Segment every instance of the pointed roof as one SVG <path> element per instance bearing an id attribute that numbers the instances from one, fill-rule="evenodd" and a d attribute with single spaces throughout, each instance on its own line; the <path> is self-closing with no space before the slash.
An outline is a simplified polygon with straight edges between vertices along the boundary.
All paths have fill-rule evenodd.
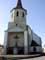
<path id="1" fill-rule="evenodd" d="M 16 7 L 13 8 L 10 12 L 11 12 L 15 9 L 22 9 L 27 12 L 27 10 L 23 8 L 21 0 L 18 0 L 17 3 Z"/>
<path id="2" fill-rule="evenodd" d="M 16 8 L 22 8 L 22 5 L 21 0 L 18 0 Z"/>

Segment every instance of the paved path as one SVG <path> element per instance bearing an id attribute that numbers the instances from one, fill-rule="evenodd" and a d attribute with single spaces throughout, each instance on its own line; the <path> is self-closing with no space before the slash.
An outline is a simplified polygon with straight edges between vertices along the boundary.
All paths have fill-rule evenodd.
<path id="1" fill-rule="evenodd" d="M 36 54 L 34 55 L 0 55 L 0 57 L 9 58 L 28 58 L 31 57 L 29 58 L 34 57 L 40 56 L 40 54 Z"/>
<path id="2" fill-rule="evenodd" d="M 39 56 L 41 57 L 36 57 L 24 59 L 14 59 L 17 60 L 45 60 L 45 56 Z M 11 56 L 8 55 L 5 56 L 1 55 L 6 58 L 6 57 L 9 58 L 20 57 L 19 55 L 15 56 L 17 55 L 12 55 L 14 56 L 10 55 Z M 25 57 L 29 55 L 27 55 L 23 56 L 22 54 L 21 58 L 22 56 Z M 0 57 L 1 57 L 1 56 L 0 55 Z"/>
<path id="3" fill-rule="evenodd" d="M 34 58 L 26 59 L 18 59 L 21 60 L 45 60 L 45 56 L 41 57 Z"/>

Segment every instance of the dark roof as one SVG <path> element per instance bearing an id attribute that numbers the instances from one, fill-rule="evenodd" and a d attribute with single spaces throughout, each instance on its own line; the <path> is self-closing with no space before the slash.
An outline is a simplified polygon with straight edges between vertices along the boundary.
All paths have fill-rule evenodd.
<path id="1" fill-rule="evenodd" d="M 21 0 L 18 0 L 17 3 L 16 7 L 15 7 L 10 11 L 13 11 L 15 9 L 22 9 L 27 12 L 27 10 L 23 8 Z"/>
<path id="2" fill-rule="evenodd" d="M 41 45 L 37 44 L 33 39 L 31 45 L 32 46 L 39 46 Z"/>
<path id="3" fill-rule="evenodd" d="M 16 8 L 22 8 L 22 5 L 21 0 L 18 0 Z"/>

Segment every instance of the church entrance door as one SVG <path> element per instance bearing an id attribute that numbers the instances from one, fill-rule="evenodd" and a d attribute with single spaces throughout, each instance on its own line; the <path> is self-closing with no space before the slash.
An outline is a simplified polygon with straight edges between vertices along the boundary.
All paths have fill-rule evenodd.
<path id="1" fill-rule="evenodd" d="M 18 47 L 18 53 L 19 55 L 22 54 L 20 55 L 24 54 L 24 47 Z"/>
<path id="2" fill-rule="evenodd" d="M 13 48 L 12 47 L 8 47 L 7 50 L 7 54 L 13 54 Z"/>

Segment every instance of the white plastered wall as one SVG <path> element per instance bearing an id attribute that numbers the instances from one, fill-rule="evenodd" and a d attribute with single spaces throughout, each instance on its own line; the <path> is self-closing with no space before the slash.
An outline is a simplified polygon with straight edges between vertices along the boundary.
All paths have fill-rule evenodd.
<path id="1" fill-rule="evenodd" d="M 8 37 L 8 33 L 9 32 L 5 31 L 4 43 L 4 54 L 6 54 L 7 43 Z"/>
<path id="2" fill-rule="evenodd" d="M 26 31 L 24 31 L 24 54 L 28 54 L 28 32 Z"/>
<path id="3" fill-rule="evenodd" d="M 42 52 L 42 50 L 40 46 L 35 46 L 36 50 L 36 52 Z M 35 47 L 30 47 L 30 52 L 34 52 L 33 49 Z"/>

